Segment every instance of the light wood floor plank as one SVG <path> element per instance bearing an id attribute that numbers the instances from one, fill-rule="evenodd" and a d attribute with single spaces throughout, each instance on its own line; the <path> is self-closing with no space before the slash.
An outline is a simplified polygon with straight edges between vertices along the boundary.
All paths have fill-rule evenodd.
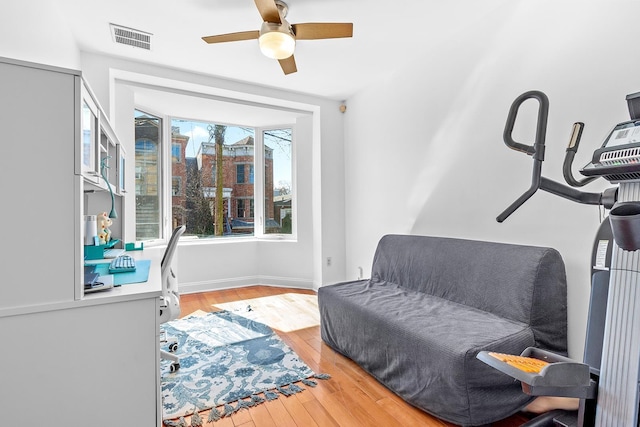
<path id="1" fill-rule="evenodd" d="M 395 399 L 388 397 L 383 397 L 375 403 L 392 416 L 404 427 L 420 427 L 424 426 L 428 423 L 434 423 L 434 419 L 423 412 L 416 409 L 415 408 L 407 409 L 405 405 L 399 404 Z M 438 426 L 445 426 L 438 421 Z"/>
<path id="2" fill-rule="evenodd" d="M 336 393 L 336 397 L 342 401 L 344 405 L 350 408 L 352 413 L 359 419 L 363 421 L 363 425 L 373 425 L 370 423 L 379 423 L 376 425 L 383 425 L 389 427 L 404 427 L 399 421 L 390 414 L 385 411 L 383 407 L 379 406 L 365 391 L 358 387 L 358 384 L 352 382 Z M 364 420 L 372 420 L 367 422 Z"/>
<path id="3" fill-rule="evenodd" d="M 330 411 L 327 410 L 319 401 L 314 398 L 304 402 L 303 404 L 308 413 L 312 416 L 314 420 L 319 427 L 337 427 L 339 426 L 333 417 Z"/>
<path id="4" fill-rule="evenodd" d="M 265 406 L 272 418 L 276 426 L 281 427 L 298 427 L 295 422 L 292 414 L 289 413 L 283 402 L 289 397 L 282 397 L 275 400 L 267 402 L 258 406 Z"/>
<path id="5" fill-rule="evenodd" d="M 289 396 L 283 399 L 279 399 L 284 407 L 298 426 L 311 427 L 318 427 L 318 425 L 313 418 L 306 409 L 301 401 L 297 398 L 297 394 L 293 396 Z M 308 395 L 308 393 L 298 393 L 303 394 Z"/>
<path id="6" fill-rule="evenodd" d="M 249 409 L 248 410 L 256 427 L 278 427 L 267 408 L 268 402 L 267 403 L 261 404 Z"/>
<path id="7" fill-rule="evenodd" d="M 215 424 L 208 424 L 209 426 L 215 425 L 215 427 L 236 427 L 236 423 L 235 425 L 231 417 L 225 417 L 215 422 Z M 200 415 L 204 422 L 204 425 L 207 425 L 207 419 L 209 415 L 209 411 L 207 411 L 200 414 Z M 187 422 L 187 425 L 190 425 L 190 417 L 186 418 Z M 219 409 L 221 413 L 222 412 L 220 407 Z"/>
<path id="8" fill-rule="evenodd" d="M 231 415 L 231 419 L 235 427 L 236 426 L 242 425 L 244 424 L 253 422 L 251 415 L 247 409 L 243 409 Z"/>

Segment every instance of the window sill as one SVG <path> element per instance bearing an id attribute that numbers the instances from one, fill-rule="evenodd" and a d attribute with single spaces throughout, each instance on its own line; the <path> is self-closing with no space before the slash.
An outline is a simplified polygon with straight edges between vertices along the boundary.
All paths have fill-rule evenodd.
<path id="1" fill-rule="evenodd" d="M 200 238 L 182 238 L 180 241 L 180 245 L 203 245 L 234 244 L 236 243 L 241 244 L 255 242 L 286 242 L 297 243 L 298 241 L 295 236 L 283 235 L 270 235 L 268 236 L 257 236 L 235 237 Z"/>

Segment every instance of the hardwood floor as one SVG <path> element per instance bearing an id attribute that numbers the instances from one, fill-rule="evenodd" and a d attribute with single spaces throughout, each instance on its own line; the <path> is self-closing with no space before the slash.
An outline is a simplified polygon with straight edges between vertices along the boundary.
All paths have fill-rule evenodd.
<path id="1" fill-rule="evenodd" d="M 293 327 L 272 328 L 299 356 L 315 373 L 328 373 L 332 378 L 326 381 L 319 380 L 317 387 L 306 387 L 305 392 L 271 401 L 246 410 L 241 410 L 231 416 L 207 425 L 218 427 L 311 427 L 320 426 L 361 427 L 370 426 L 399 427 L 416 426 L 439 427 L 454 427 L 454 425 L 437 419 L 406 403 L 371 377 L 353 362 L 337 353 L 322 342 L 318 325 L 297 330 Z M 181 295 L 182 317 L 198 310 L 207 312 L 219 310 L 214 305 L 291 293 L 315 295 L 314 291 L 262 286 L 254 286 L 236 289 Z M 495 427 L 516 427 L 528 420 L 523 416 L 517 415 L 493 425 Z M 280 306 L 276 317 L 281 321 L 285 317 L 295 326 L 297 315 L 286 316 Z M 200 415 L 206 420 L 207 412 Z M 191 425 L 189 418 L 186 425 Z"/>

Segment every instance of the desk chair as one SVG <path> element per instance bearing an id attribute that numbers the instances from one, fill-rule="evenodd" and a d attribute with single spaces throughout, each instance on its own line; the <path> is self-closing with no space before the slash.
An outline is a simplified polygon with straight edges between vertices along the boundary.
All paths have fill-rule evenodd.
<path id="1" fill-rule="evenodd" d="M 161 295 L 159 318 L 161 324 L 180 317 L 180 299 L 177 278 L 172 267 L 172 263 L 180 236 L 184 233 L 187 226 L 183 225 L 174 229 L 161 262 L 162 297 Z M 176 355 L 161 349 L 160 351 L 161 359 L 171 360 L 170 372 L 176 371 L 180 366 L 179 359 Z M 169 350 L 173 352 L 177 349 L 177 343 L 170 343 Z M 166 336 L 160 342 L 167 342 Z"/>

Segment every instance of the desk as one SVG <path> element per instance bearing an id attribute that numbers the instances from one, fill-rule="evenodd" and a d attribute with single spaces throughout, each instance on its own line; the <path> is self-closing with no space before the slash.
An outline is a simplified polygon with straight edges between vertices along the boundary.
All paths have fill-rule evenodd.
<path id="1" fill-rule="evenodd" d="M 100 303 L 157 297 L 161 296 L 162 292 L 161 273 L 160 265 L 164 252 L 164 247 L 159 248 L 146 248 L 141 251 L 127 251 L 126 254 L 137 260 L 147 259 L 151 261 L 149 276 L 146 282 L 128 284 L 102 291 L 85 294 L 83 298 L 84 301 L 101 301 Z"/>
<path id="2" fill-rule="evenodd" d="M 139 357 L 128 367 L 139 372 L 143 367 L 138 365 L 142 359 L 144 367 L 153 367 L 153 382 L 150 376 L 146 375 L 138 385 L 146 390 L 146 395 L 143 400 L 153 397 L 154 411 L 145 412 L 136 416 L 149 417 L 141 426 L 153 419 L 155 425 L 162 425 L 162 406 L 160 370 L 159 331 L 159 306 L 162 293 L 161 262 L 165 252 L 165 246 L 148 248 L 141 250 L 124 252 L 135 260 L 151 260 L 148 278 L 146 282 L 126 284 L 103 291 L 95 292 L 84 295 L 82 301 L 86 304 L 109 304 L 114 307 L 113 312 L 116 316 L 120 316 L 120 306 L 136 304 L 145 316 L 129 322 L 127 328 L 144 329 L 145 343 L 140 342 L 140 338 L 135 338 L 133 342 L 125 342 L 123 338 L 119 337 L 116 343 L 131 347 L 145 347 L 146 359 Z M 150 409 L 149 402 L 141 402 L 139 393 L 133 400 Z M 127 374 L 120 373 L 123 377 L 123 382 L 127 383 L 131 381 L 131 373 Z M 152 317 L 146 317 L 148 308 L 152 308 Z M 117 349 L 112 366 L 117 367 Z M 149 395 L 149 387 L 152 383 L 154 392 Z M 148 343 L 147 338 L 152 338 L 152 347 Z M 152 323 L 153 333 L 149 323 Z M 143 316 L 140 312 L 137 316 Z M 119 349 L 119 345 L 114 346 Z"/>
<path id="3" fill-rule="evenodd" d="M 119 425 L 161 426 L 161 411 L 159 335 L 159 304 L 161 292 L 161 276 L 160 265 L 164 247 L 129 252 L 135 259 L 151 259 L 149 279 L 144 283 L 126 285 L 107 291 L 88 294 L 79 300 L 55 302 L 45 305 L 16 308 L 0 317 L 0 339 L 7 347 L 20 350 L 3 352 L 3 381 L 8 387 L 0 387 L 0 406 L 12 411 L 2 411 L 3 425 L 18 425 L 24 418 L 24 414 L 69 414 L 70 425 L 90 425 L 96 427 Z M 38 398 L 34 404 L 34 392 Z"/>

